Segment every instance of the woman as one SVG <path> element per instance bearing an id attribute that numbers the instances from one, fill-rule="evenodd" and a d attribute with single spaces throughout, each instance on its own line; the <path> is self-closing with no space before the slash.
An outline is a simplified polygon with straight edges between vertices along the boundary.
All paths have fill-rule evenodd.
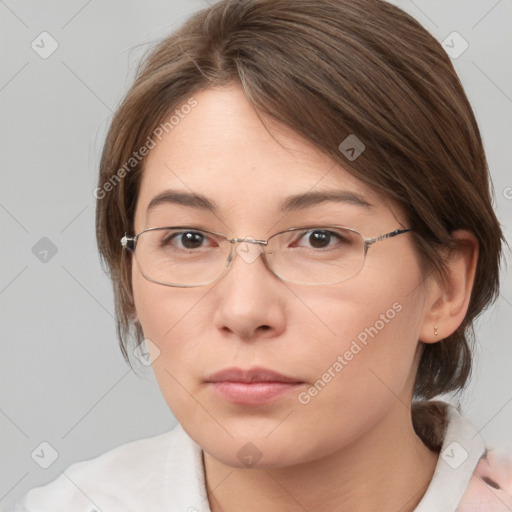
<path id="1" fill-rule="evenodd" d="M 471 370 L 470 334 L 474 318 L 497 297 L 502 234 L 492 206 L 486 159 L 475 118 L 448 56 L 436 40 L 406 13 L 380 0 L 223 0 L 194 16 L 177 32 L 160 43 L 148 57 L 111 123 L 101 160 L 97 199 L 97 240 L 114 285 L 120 346 L 128 361 L 130 338 L 136 339 L 136 353 L 152 363 L 162 393 L 180 425 L 170 433 L 124 445 L 96 459 L 72 465 L 55 483 L 29 492 L 20 510 L 127 511 L 272 511 L 276 510 L 439 511 L 509 510 L 511 496 L 510 461 L 489 453 L 475 429 L 452 406 L 432 398 L 462 389 Z"/>

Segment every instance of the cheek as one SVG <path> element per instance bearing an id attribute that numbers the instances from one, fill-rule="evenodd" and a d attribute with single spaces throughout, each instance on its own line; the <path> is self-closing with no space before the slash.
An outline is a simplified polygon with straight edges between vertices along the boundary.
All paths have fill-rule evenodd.
<path id="1" fill-rule="evenodd" d="M 202 299 L 207 292 L 199 288 L 179 288 L 164 286 L 146 280 L 135 264 L 132 274 L 134 301 L 138 317 L 143 329 L 145 338 L 149 338 L 162 350 L 166 350 L 173 345 L 179 346 L 185 343 L 193 342 L 194 336 L 194 328 L 198 324 L 192 320 L 197 319 Z M 180 338 L 180 344 L 177 339 L 178 333 Z"/>
<path id="2" fill-rule="evenodd" d="M 158 349 L 158 355 L 152 363 L 153 370 L 164 397 L 176 416 L 180 418 L 180 411 L 190 403 L 190 393 L 195 393 L 197 384 L 192 378 L 197 371 L 199 356 L 204 353 L 200 345 L 200 337 L 201 326 L 207 325 L 208 321 L 204 298 L 207 293 L 205 289 L 195 288 L 188 289 L 168 287 L 148 282 L 135 267 L 132 276 L 134 298 L 137 315 L 142 327 L 145 339 L 149 339 Z"/>
<path id="3" fill-rule="evenodd" d="M 319 319 L 316 323 L 317 332 L 325 333 L 323 339 L 307 357 L 313 371 L 310 376 L 314 384 L 311 389 L 311 402 L 315 401 L 320 409 L 336 404 L 332 413 L 341 417 L 346 414 L 346 407 L 362 416 L 371 411 L 383 410 L 399 397 L 407 402 L 415 372 L 415 360 L 424 302 L 423 288 L 412 285 L 419 282 L 420 276 L 413 272 L 406 281 L 368 281 L 360 280 L 323 294 L 321 299 L 311 296 L 306 302 Z"/>
<path id="4" fill-rule="evenodd" d="M 174 289 L 145 281 L 138 283 L 134 281 L 134 293 L 135 305 L 139 320 L 142 326 L 145 338 L 149 339 L 159 347 L 164 360 L 181 353 L 190 352 L 197 343 L 199 327 L 205 323 L 206 319 L 202 318 L 202 314 L 207 314 L 201 304 L 205 291 L 199 292 L 197 288 L 192 290 L 180 289 Z"/>

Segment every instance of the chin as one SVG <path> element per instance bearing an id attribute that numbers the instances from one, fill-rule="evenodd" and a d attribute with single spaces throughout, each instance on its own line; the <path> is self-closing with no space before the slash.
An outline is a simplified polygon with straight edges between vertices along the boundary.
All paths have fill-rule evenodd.
<path id="1" fill-rule="evenodd" d="M 233 437 L 225 432 L 220 436 L 218 429 L 208 431 L 193 429 L 189 434 L 194 440 L 207 454 L 224 464 L 236 468 L 263 469 L 273 469 L 292 466 L 314 461 L 328 455 L 332 450 L 332 445 L 328 447 L 328 443 L 320 443 L 312 437 L 304 437 L 304 432 L 300 433 L 300 425 L 297 429 L 283 428 L 277 433 L 275 422 L 272 422 L 272 428 L 259 429 L 257 436 L 248 434 L 246 428 L 244 434 L 242 428 L 235 430 L 228 429 Z"/>

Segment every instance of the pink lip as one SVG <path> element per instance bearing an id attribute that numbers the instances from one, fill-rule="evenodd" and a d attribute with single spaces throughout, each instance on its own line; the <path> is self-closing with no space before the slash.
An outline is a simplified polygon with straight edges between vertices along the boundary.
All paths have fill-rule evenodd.
<path id="1" fill-rule="evenodd" d="M 229 368 L 211 375 L 206 381 L 216 393 L 231 403 L 243 405 L 263 405 L 276 399 L 283 394 L 295 389 L 305 382 L 283 375 L 273 371 L 262 368 L 255 368 L 247 370 L 236 368 Z"/>

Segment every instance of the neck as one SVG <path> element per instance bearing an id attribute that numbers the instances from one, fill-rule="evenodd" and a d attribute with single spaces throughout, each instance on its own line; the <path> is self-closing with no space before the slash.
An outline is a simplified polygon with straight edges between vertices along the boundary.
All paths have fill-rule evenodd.
<path id="1" fill-rule="evenodd" d="M 322 459 L 293 466 L 268 469 L 238 469 L 224 464 L 205 453 L 204 459 L 207 487 L 212 512 L 233 512 L 243 510 L 247 512 L 281 512 L 323 510 L 350 512 L 380 512 L 413 511 L 423 496 L 433 476 L 438 454 L 429 450 L 416 435 L 413 428 L 409 410 L 398 400 L 396 410 L 385 417 L 361 438 L 340 450 Z"/>

